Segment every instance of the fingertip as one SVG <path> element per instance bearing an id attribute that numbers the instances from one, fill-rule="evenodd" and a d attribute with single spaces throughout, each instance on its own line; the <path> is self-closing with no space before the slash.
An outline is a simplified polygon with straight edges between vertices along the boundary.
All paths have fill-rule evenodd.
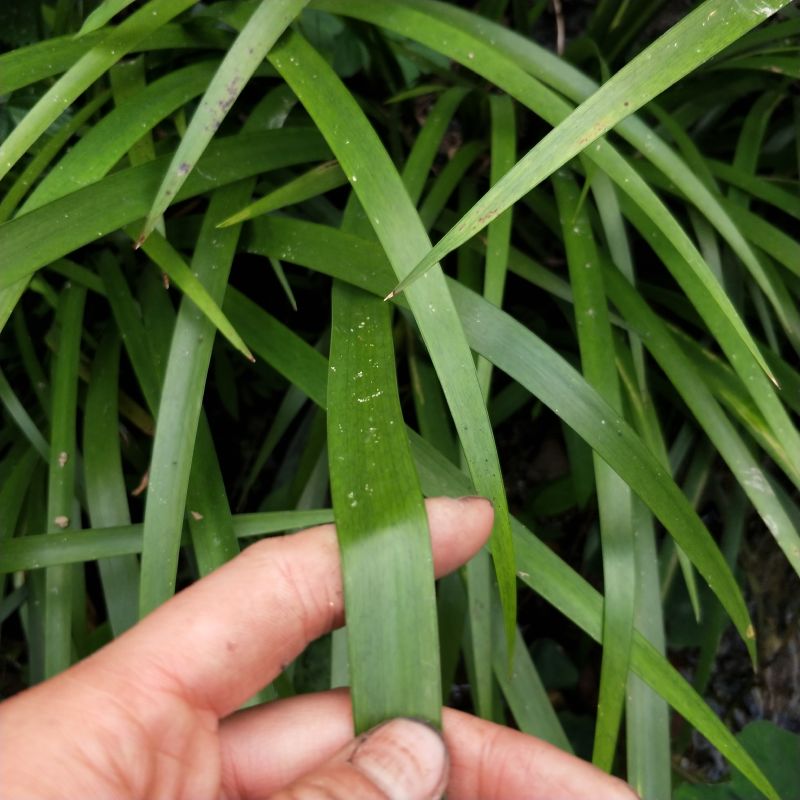
<path id="1" fill-rule="evenodd" d="M 398 718 L 389 721 L 369 731 L 363 738 L 349 760 L 361 772 L 388 798 L 440 798 L 446 789 L 449 770 L 449 763 L 446 749 L 442 735 L 426 722 L 410 718 Z"/>
<path id="2" fill-rule="evenodd" d="M 494 516 L 494 510 L 490 501 L 482 497 L 464 497 L 460 498 L 438 497 L 426 501 L 435 565 L 436 575 L 442 575 L 448 573 L 473 557 L 487 541 L 491 532 Z"/>

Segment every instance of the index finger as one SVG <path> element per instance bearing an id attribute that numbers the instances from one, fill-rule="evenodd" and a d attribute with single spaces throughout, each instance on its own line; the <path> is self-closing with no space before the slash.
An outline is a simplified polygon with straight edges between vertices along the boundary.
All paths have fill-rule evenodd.
<path id="1" fill-rule="evenodd" d="M 119 639 L 78 666 L 84 680 L 127 684 L 139 688 L 177 692 L 196 706 L 213 710 L 219 717 L 227 715 L 275 677 L 313 640 L 343 623 L 343 599 L 339 555 L 334 525 L 325 525 L 284 537 L 262 540 L 219 569 L 172 598 Z M 473 557 L 489 536 L 494 515 L 490 503 L 481 498 L 440 498 L 426 501 L 435 571 L 437 575 L 445 574 Z"/>

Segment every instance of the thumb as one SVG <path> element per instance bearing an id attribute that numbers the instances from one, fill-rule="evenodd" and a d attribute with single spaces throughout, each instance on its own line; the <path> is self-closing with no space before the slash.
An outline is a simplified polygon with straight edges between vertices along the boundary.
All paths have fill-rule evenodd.
<path id="1" fill-rule="evenodd" d="M 269 800 L 315 800 L 323 796 L 327 800 L 351 800 L 356 797 L 360 800 L 438 800 L 446 789 L 449 770 L 449 760 L 443 740 L 439 733 L 423 722 L 405 718 L 398 718 L 382 724 L 355 739 L 329 761 L 271 796 Z"/>

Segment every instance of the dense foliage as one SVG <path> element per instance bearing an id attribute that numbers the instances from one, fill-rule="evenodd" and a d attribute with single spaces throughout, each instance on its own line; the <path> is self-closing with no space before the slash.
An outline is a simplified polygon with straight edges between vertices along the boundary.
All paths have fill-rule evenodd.
<path id="1" fill-rule="evenodd" d="M 796 588 L 800 565 L 800 372 L 800 248 L 790 233 L 798 225 L 800 14 L 784 0 L 663 3 L 388 0 L 132 0 L 12 2 L 0 7 L 0 347 L 0 560 L 5 691 L 13 691 L 53 675 L 121 633 L 180 588 L 234 556 L 245 539 L 336 519 L 342 553 L 348 628 L 316 643 L 252 702 L 349 683 L 359 730 L 398 713 L 437 719 L 445 701 L 550 740 L 626 777 L 644 798 L 701 798 L 703 773 L 690 748 L 694 729 L 735 768 L 729 796 L 784 796 L 796 777 L 775 754 L 797 748 L 797 738 L 766 723 L 734 736 L 745 720 L 705 702 L 720 647 L 767 670 L 797 645 L 797 603 L 779 596 L 763 614 L 769 574 Z M 475 493 L 492 498 L 496 520 L 489 548 L 434 589 L 423 496 Z M 800 718 L 786 713 L 770 716 L 790 729 Z"/>

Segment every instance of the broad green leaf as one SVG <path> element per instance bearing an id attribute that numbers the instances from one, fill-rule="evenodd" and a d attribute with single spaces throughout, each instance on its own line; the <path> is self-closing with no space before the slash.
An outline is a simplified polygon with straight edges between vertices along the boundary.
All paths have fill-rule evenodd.
<path id="1" fill-rule="evenodd" d="M 466 663 L 472 688 L 475 711 L 482 718 L 492 720 L 497 710 L 493 706 L 494 687 L 492 665 L 492 599 L 495 593 L 489 554 L 482 550 L 466 564 L 462 572 L 467 592 L 467 615 L 466 624 L 463 628 Z M 402 170 L 401 176 L 412 203 L 418 203 L 443 138 L 459 105 L 466 95 L 466 90 L 454 87 L 442 94 L 431 111 L 414 143 Z M 350 231 L 364 235 L 363 231 Z"/>
<path id="2" fill-rule="evenodd" d="M 260 63 L 278 38 L 306 4 L 308 0 L 263 0 L 239 34 L 214 75 L 168 168 L 147 216 L 143 229 L 137 240 L 137 246 L 141 245 L 154 228 L 156 221 L 173 201 L 178 192 L 239 95 Z"/>
<path id="3" fill-rule="evenodd" d="M 347 619 L 351 693 L 356 734 L 398 715 L 419 717 L 440 725 L 441 693 L 433 567 L 427 518 L 403 423 L 397 389 L 389 309 L 375 297 L 347 284 L 333 283 L 330 371 L 328 377 L 328 442 L 331 485 L 341 556 Z"/>
<path id="4" fill-rule="evenodd" d="M 703 735 L 756 786 L 771 800 L 780 799 L 758 766 L 717 715 L 658 651 L 639 634 L 635 633 L 631 661 L 632 669 L 651 686 Z M 555 552 L 514 518 L 513 525 L 519 578 L 576 624 L 596 641 L 602 642 L 602 596 L 563 561 Z M 445 494 L 458 495 L 470 491 L 470 483 L 467 477 L 415 434 L 410 434 L 412 449 L 424 491 L 429 495 Z"/>
<path id="5" fill-rule="evenodd" d="M 193 4 L 195 0 L 152 0 L 117 27 L 97 44 L 86 50 L 85 54 L 45 93 L 0 146 L 0 179 L 5 176 L 30 147 L 75 99 L 106 71 L 145 38 Z"/>
<path id="6" fill-rule="evenodd" d="M 326 63 L 298 34 L 291 33 L 270 53 L 270 60 L 298 96 L 333 149 L 398 277 L 405 275 L 412 263 L 430 244 L 399 176 L 375 133 L 358 105 Z M 477 490 L 495 504 L 495 523 L 491 543 L 510 642 L 516 615 L 516 593 L 507 504 L 493 436 L 472 363 L 472 356 L 459 325 L 443 276 L 436 269 L 427 281 L 409 295 L 409 303 L 442 384 Z"/>

